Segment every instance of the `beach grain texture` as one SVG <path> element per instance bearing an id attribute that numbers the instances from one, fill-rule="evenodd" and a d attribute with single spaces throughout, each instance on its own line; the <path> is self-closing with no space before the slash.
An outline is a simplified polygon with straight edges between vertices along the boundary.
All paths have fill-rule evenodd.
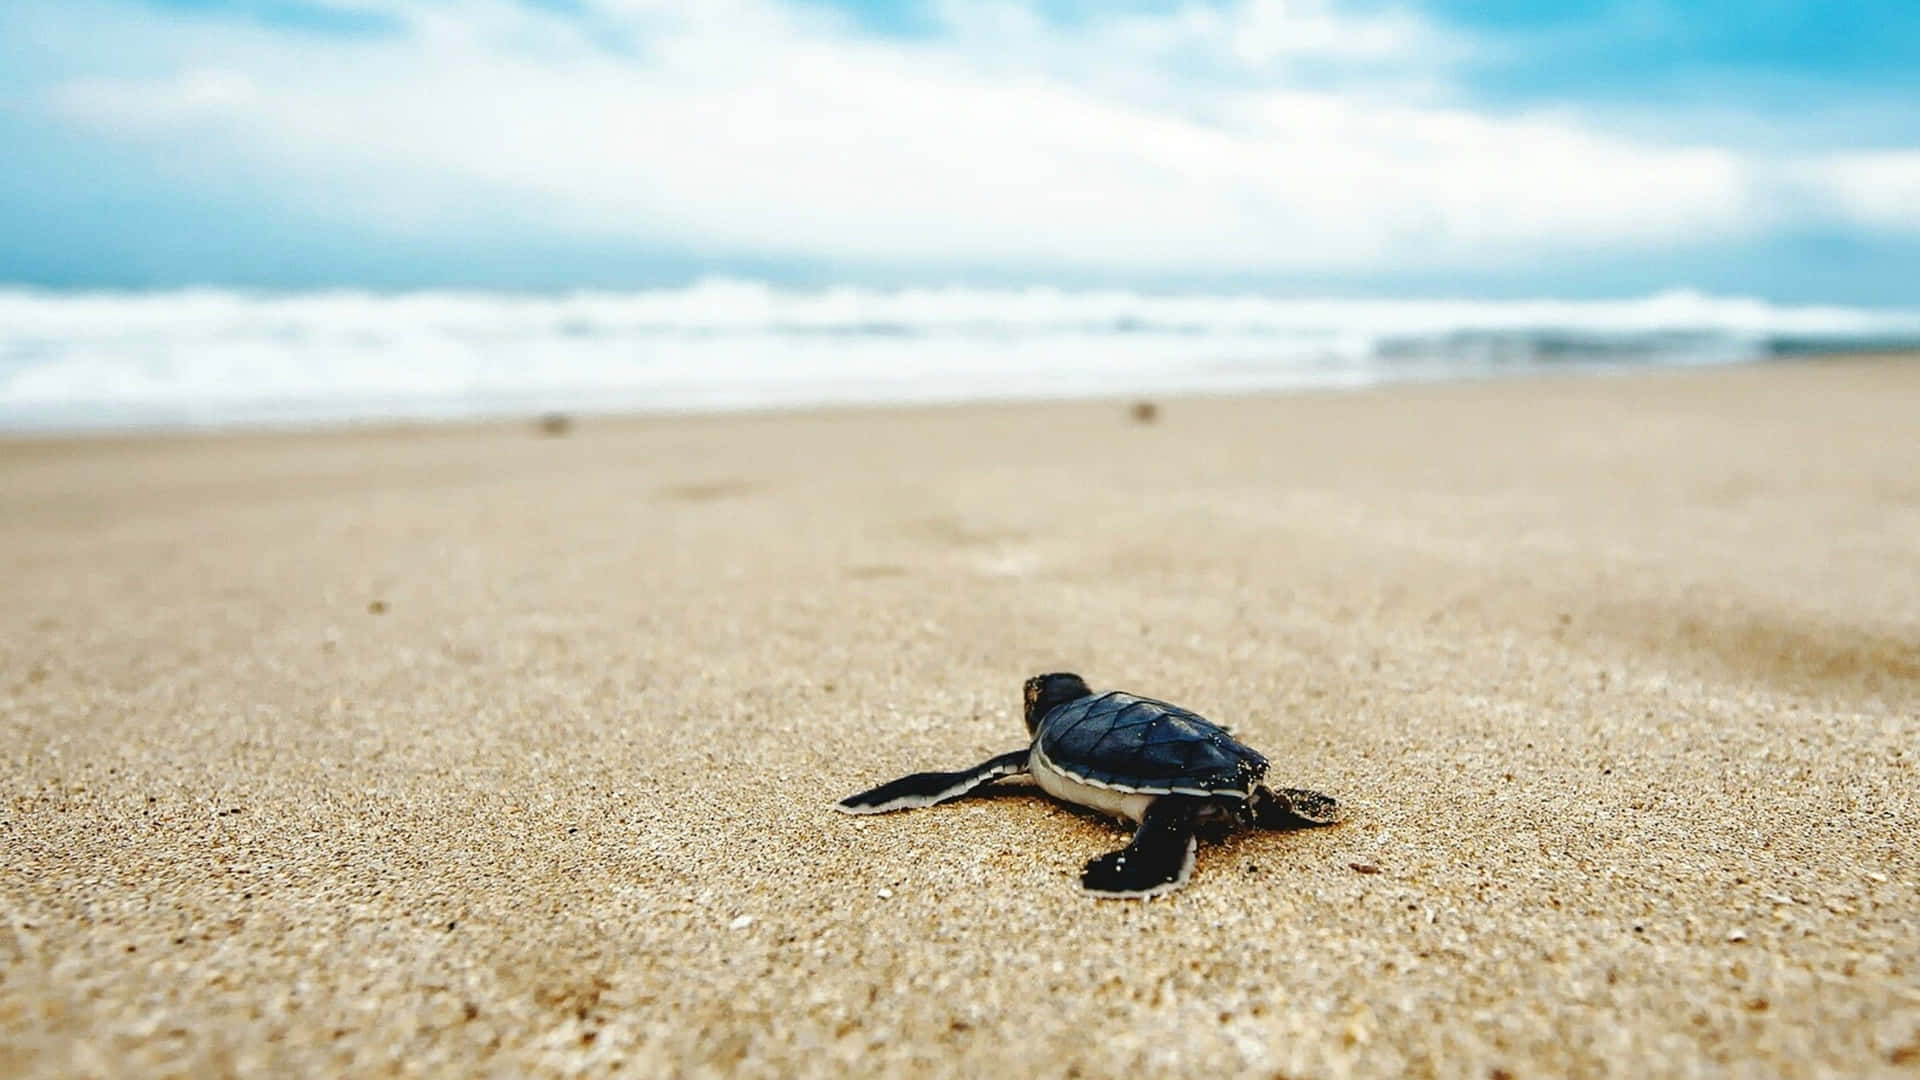
<path id="1" fill-rule="evenodd" d="M 1920 1058 L 1920 362 L 1896 358 L 1226 400 L 1163 400 L 1148 424 L 1119 402 L 610 420 L 329 433 L 10 442 L 0 446 L 0 1075 L 18 1077 L 386 1075 L 897 1076 L 1917 1076 Z M 1021 679 L 1055 669 L 1197 708 L 1271 756 L 1276 782 L 1336 794 L 1347 820 L 1323 831 L 1239 835 L 1204 849 L 1191 887 L 1154 903 L 1090 901 L 1076 889 L 1080 864 L 1125 839 L 1113 825 L 1010 783 L 990 797 L 872 819 L 831 813 L 836 798 L 917 768 L 960 767 L 1021 744 Z"/>

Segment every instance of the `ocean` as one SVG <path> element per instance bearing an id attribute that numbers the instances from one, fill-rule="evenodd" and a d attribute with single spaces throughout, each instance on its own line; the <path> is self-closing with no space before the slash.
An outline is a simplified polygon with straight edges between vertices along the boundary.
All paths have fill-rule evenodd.
<path id="1" fill-rule="evenodd" d="M 1250 294 L 1181 294 L 1029 288 L 795 289 L 748 281 L 717 280 L 672 289 L 540 295 L 453 292 L 260 294 L 219 290 L 75 293 L 0 288 L 0 432 L 29 433 L 444 420 L 566 412 L 678 413 L 820 406 L 1279 391 L 1544 373 L 1750 363 L 1784 355 L 1913 345 L 1920 340 L 1920 311 L 1783 305 L 1683 291 L 1607 301 L 1277 299 Z"/>

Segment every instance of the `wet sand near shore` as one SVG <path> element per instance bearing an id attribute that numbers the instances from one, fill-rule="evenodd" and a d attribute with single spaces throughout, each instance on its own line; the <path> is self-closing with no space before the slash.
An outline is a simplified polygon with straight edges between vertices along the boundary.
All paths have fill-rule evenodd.
<path id="1" fill-rule="evenodd" d="M 1920 1074 L 1920 361 L 1869 358 L 1706 371 L 1425 386 L 1236 400 L 1167 400 L 1144 422 L 1121 401 L 622 420 L 583 417 L 557 437 L 526 425 L 0 443 L 0 1075 L 605 1075 L 1811 1076 Z M 1274 760 L 1274 781 L 1337 795 L 1344 823 L 1308 833 L 1242 833 L 1203 849 L 1190 887 L 1153 902 L 1094 902 L 1077 890 L 1079 866 L 1126 834 L 1016 782 L 950 806 L 863 819 L 831 813 L 834 799 L 914 769 L 963 767 L 1021 745 L 1020 681 L 1049 669 L 1180 703 L 1222 722 Z"/>

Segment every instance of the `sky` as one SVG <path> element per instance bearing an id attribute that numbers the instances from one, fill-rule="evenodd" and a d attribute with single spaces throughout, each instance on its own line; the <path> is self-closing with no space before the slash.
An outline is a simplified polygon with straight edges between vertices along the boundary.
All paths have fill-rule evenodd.
<path id="1" fill-rule="evenodd" d="M 1613 297 L 1684 287 L 1786 302 L 1920 305 L 1920 6 L 1906 0 L 1848 2 L 1177 0 L 4 0 L 0 15 L 0 284 L 86 289 L 178 286 L 559 289 L 648 287 L 730 275 L 799 285 L 1024 284 L 1345 295 Z"/>

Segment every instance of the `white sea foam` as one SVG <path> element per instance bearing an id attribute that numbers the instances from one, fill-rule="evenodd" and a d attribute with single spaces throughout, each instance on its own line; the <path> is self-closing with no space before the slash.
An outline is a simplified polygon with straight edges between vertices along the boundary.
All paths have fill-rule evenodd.
<path id="1" fill-rule="evenodd" d="M 1439 301 L 1274 299 L 1255 295 L 1175 295 L 1052 289 L 785 289 L 752 282 L 712 281 L 678 289 L 543 296 L 440 292 L 382 295 L 352 292 L 263 295 L 211 290 L 107 294 L 0 290 L 0 426 L 14 430 L 453 417 L 558 409 L 659 411 L 1361 385 L 1388 380 L 1462 377 L 1545 368 L 1721 363 L 1755 359 L 1787 346 L 1828 347 L 1920 339 L 1920 312 L 1778 305 L 1678 291 L 1626 301 Z"/>

